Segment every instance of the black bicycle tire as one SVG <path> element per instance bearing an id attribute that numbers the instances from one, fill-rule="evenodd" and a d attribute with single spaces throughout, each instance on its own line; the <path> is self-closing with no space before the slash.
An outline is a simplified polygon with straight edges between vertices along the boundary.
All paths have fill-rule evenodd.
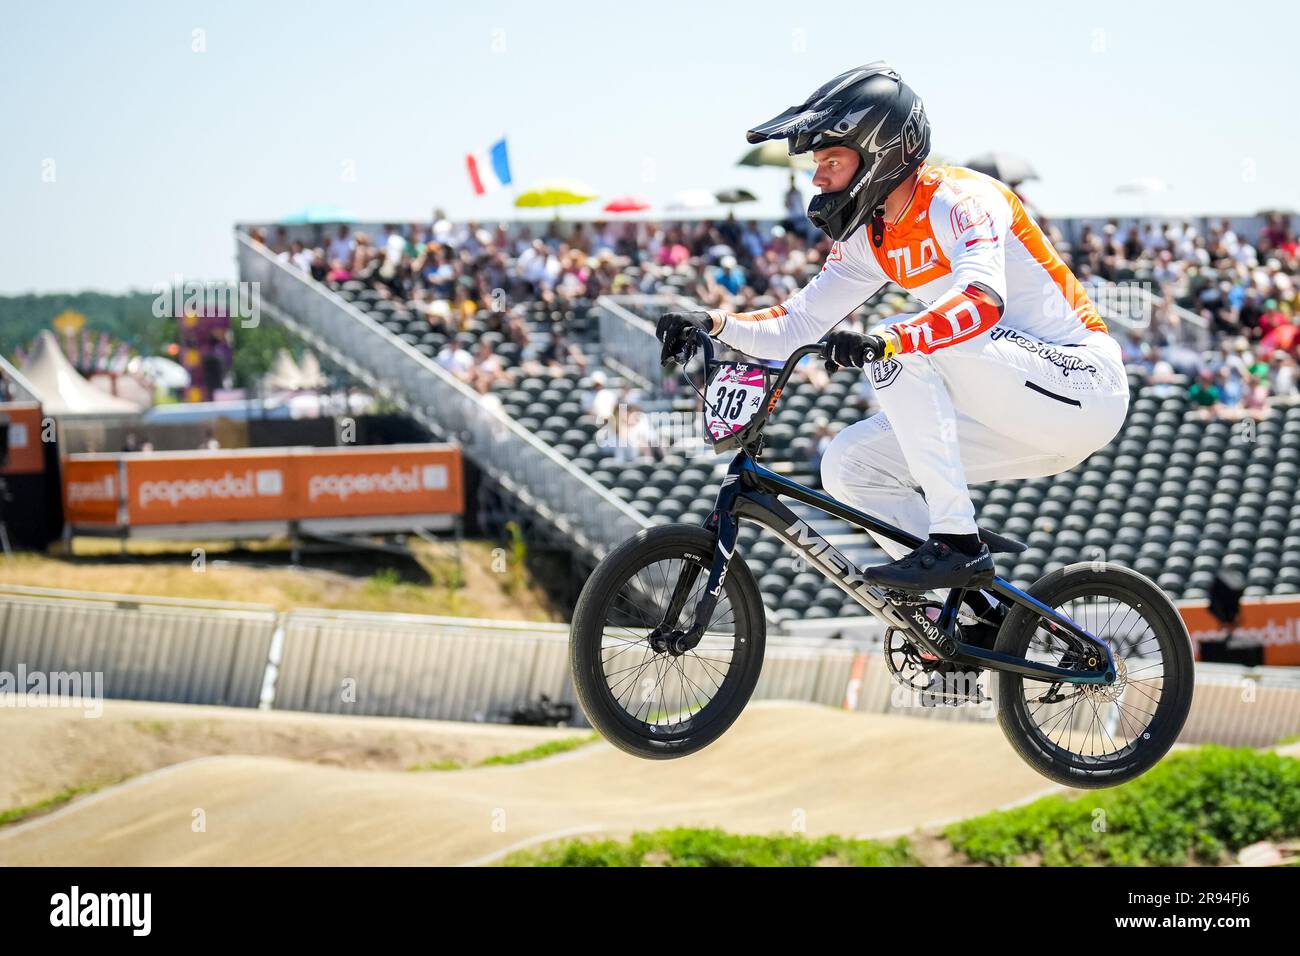
<path id="1" fill-rule="evenodd" d="M 1082 563 L 1055 570 L 1037 581 L 1026 593 L 1050 607 L 1099 591 L 1086 589 L 1099 587 L 1123 592 L 1147 604 L 1163 633 L 1157 634 L 1165 669 L 1160 700 L 1143 745 L 1115 761 L 1114 767 L 1084 768 L 1071 766 L 1042 744 L 1042 734 L 1031 724 L 1022 691 L 1025 677 L 1001 670 L 998 681 L 998 721 L 1011 746 L 1035 770 L 1057 783 L 1076 788 L 1091 789 L 1116 786 L 1142 775 L 1162 759 L 1176 741 L 1190 710 L 1194 688 L 1194 662 L 1190 638 L 1180 614 L 1164 592 L 1146 576 L 1118 565 Z M 995 650 L 1012 656 L 1024 657 L 1041 616 L 1016 604 L 1000 630 Z"/>
<path id="2" fill-rule="evenodd" d="M 723 588 L 737 614 L 736 629 L 739 636 L 743 610 L 749 645 L 743 666 L 726 704 L 708 724 L 694 733 L 660 738 L 634 732 L 615 709 L 601 665 L 602 631 L 610 604 L 633 572 L 628 571 L 651 554 L 655 561 L 686 556 L 703 557 L 705 575 L 713 547 L 713 535 L 696 525 L 665 525 L 642 531 L 609 553 L 598 565 L 584 585 L 575 608 L 570 634 L 570 667 L 577 700 L 592 725 L 606 740 L 631 755 L 649 759 L 672 759 L 692 754 L 716 740 L 731 726 L 747 704 L 760 676 L 765 646 L 765 620 L 760 590 L 749 568 L 738 554 L 732 556 Z M 690 608 L 682 616 L 689 618 Z"/>

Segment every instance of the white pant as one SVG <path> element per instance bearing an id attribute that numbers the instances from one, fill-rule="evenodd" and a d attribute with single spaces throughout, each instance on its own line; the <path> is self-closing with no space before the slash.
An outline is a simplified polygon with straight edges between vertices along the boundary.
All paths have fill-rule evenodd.
<path id="1" fill-rule="evenodd" d="M 1119 344 L 1106 333 L 1093 332 L 1078 346 L 1051 345 L 1001 324 L 988 333 L 928 355 L 915 352 L 869 367 L 882 412 L 841 430 L 826 450 L 821 467 L 823 486 L 831 496 L 922 538 L 929 533 L 968 534 L 978 530 L 967 483 L 1046 476 L 1066 471 L 1109 443 L 1121 428 L 1129 405 L 1128 381 Z M 875 535 L 886 552 L 898 558 L 909 549 Z"/>

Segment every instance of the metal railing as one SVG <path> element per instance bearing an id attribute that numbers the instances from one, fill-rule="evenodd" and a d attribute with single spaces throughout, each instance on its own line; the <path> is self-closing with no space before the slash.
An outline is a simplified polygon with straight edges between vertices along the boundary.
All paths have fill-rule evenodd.
<path id="1" fill-rule="evenodd" d="M 0 354 L 0 376 L 9 382 L 10 400 L 42 403 L 42 399 L 31 382 L 11 363 Z"/>
<path id="2" fill-rule="evenodd" d="M 258 283 L 261 308 L 381 395 L 395 402 L 421 423 L 459 445 L 482 470 L 510 494 L 598 558 L 650 524 L 644 518 L 501 411 L 483 404 L 475 391 L 337 295 L 271 255 L 242 234 L 236 234 L 241 279 Z"/>
<path id="3" fill-rule="evenodd" d="M 696 308 L 695 304 L 678 296 L 663 294 L 649 295 L 638 294 L 634 295 L 604 295 L 597 298 L 594 307 L 598 316 L 601 347 L 605 356 L 628 368 L 656 389 L 662 384 L 664 371 L 659 362 L 660 345 L 655 336 L 655 324 L 645 316 L 646 311 L 656 313 L 677 308 Z"/>

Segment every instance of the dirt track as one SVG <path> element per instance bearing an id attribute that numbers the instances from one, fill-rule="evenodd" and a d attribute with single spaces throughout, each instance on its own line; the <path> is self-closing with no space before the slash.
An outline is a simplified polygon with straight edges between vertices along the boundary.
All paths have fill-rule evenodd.
<path id="1" fill-rule="evenodd" d="M 324 715 L 224 707 L 107 700 L 100 718 L 86 719 L 76 709 L 31 709 L 6 706 L 0 696 L 0 810 L 34 804 L 68 788 L 109 784 L 155 770 L 210 755 L 273 756 L 297 761 L 362 770 L 402 771 L 413 765 L 448 759 L 469 765 L 490 756 L 522 750 L 552 739 L 573 737 L 584 730 L 517 727 L 507 725 Z"/>
<path id="2" fill-rule="evenodd" d="M 0 829 L 0 865 L 461 864 L 487 861 L 506 851 L 556 836 L 584 833 L 618 834 L 670 825 L 718 826 L 746 833 L 789 832 L 802 822 L 806 834 L 883 835 L 975 814 L 1043 793 L 1051 786 L 1014 756 L 994 722 L 967 724 L 849 713 L 806 704 L 753 703 L 729 734 L 700 754 L 667 763 L 637 760 L 603 743 L 529 764 L 447 772 L 415 773 L 315 765 L 277 757 L 221 756 L 190 760 L 77 800 L 54 813 Z M 194 810 L 202 810 L 207 830 L 194 833 Z M 442 725 L 437 732 L 452 735 L 457 727 L 480 730 L 473 725 Z M 311 718 L 347 722 L 358 718 Z"/>

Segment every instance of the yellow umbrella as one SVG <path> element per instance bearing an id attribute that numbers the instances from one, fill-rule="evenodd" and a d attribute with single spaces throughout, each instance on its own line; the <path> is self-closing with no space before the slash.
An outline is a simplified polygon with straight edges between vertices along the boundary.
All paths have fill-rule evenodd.
<path id="1" fill-rule="evenodd" d="M 514 203 L 515 207 L 555 207 L 585 203 L 597 198 L 598 194 L 589 187 L 579 181 L 568 179 L 556 179 L 541 182 L 517 196 Z"/>

